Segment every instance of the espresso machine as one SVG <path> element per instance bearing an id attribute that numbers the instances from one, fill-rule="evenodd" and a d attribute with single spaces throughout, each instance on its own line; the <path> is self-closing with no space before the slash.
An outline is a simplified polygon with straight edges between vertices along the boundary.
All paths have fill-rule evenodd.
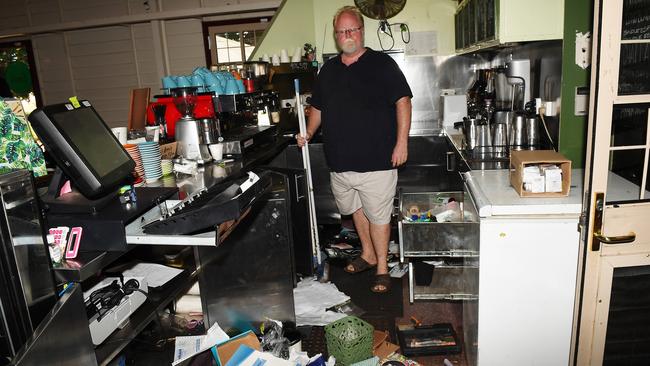
<path id="1" fill-rule="evenodd" d="M 229 95 L 213 95 L 213 101 L 216 117 L 220 121 L 221 133 L 223 140 L 223 152 L 224 156 L 235 158 L 243 157 L 249 153 L 273 142 L 277 133 L 277 126 L 279 116 L 278 109 L 279 102 L 277 93 L 270 91 L 257 91 L 257 92 Z"/>
<path id="2" fill-rule="evenodd" d="M 177 143 L 177 152 L 181 161 L 193 161 L 199 164 L 204 164 L 212 161 L 208 146 L 213 143 L 216 143 L 220 137 L 219 135 L 218 120 L 210 118 L 194 118 L 194 111 L 197 100 L 197 87 L 181 87 L 169 89 L 173 97 L 173 102 L 181 116 L 175 125 L 175 139 Z"/>

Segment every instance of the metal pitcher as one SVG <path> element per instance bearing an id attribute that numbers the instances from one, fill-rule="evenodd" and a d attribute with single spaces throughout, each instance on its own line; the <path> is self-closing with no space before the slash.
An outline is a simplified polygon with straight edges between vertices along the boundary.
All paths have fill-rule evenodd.
<path id="1" fill-rule="evenodd" d="M 496 157 L 505 157 L 508 151 L 507 124 L 503 123 L 496 123 L 492 125 L 492 144 L 494 153 Z"/>
<path id="2" fill-rule="evenodd" d="M 514 118 L 512 123 L 511 130 L 510 134 L 511 138 L 510 142 L 511 150 L 521 150 L 525 148 L 527 144 L 526 125 L 526 120 L 525 116 L 521 114 L 517 114 Z"/>
<path id="3" fill-rule="evenodd" d="M 477 145 L 478 141 L 477 130 L 479 119 L 465 117 L 463 120 L 463 130 L 465 137 L 466 144 L 468 149 L 474 149 Z"/>
<path id="4" fill-rule="evenodd" d="M 540 120 L 536 117 L 530 117 L 526 119 L 526 133 L 528 145 L 529 149 L 533 150 L 539 148 L 540 141 L 539 128 Z"/>

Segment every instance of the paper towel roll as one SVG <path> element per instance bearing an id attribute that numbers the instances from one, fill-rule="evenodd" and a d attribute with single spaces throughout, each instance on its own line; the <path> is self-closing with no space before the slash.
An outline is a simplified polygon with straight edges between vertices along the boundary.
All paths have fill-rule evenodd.
<path id="1" fill-rule="evenodd" d="M 185 295 L 176 301 L 176 312 L 180 314 L 189 313 L 203 313 L 202 309 L 201 300 L 200 296 L 192 295 Z"/>

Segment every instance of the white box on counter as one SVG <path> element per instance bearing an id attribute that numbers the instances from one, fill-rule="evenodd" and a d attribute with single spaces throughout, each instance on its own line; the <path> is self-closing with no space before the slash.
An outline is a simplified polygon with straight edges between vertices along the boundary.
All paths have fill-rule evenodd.
<path id="1" fill-rule="evenodd" d="M 513 187 L 521 197 L 564 197 L 569 195 L 571 180 L 571 161 L 561 154 L 551 150 L 527 150 L 523 151 L 512 151 L 510 158 L 510 182 Z M 541 178 L 542 187 L 539 189 L 540 180 L 536 179 L 535 171 L 539 172 L 538 174 Z"/>

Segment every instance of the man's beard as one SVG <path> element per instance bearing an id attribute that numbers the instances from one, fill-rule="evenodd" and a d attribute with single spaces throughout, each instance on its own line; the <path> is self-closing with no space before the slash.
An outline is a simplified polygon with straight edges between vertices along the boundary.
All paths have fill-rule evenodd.
<path id="1" fill-rule="evenodd" d="M 341 46 L 343 53 L 347 54 L 351 54 L 355 53 L 358 49 L 357 45 L 353 39 L 349 38 L 345 40 Z"/>

